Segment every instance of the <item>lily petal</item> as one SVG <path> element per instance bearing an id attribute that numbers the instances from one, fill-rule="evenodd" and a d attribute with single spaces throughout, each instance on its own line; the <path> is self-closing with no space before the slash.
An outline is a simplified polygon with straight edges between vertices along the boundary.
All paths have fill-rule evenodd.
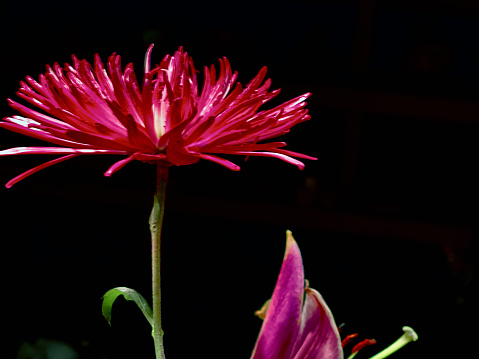
<path id="1" fill-rule="evenodd" d="M 257 341 L 252 355 L 252 359 L 282 359 L 290 358 L 292 352 L 300 329 L 301 309 L 303 301 L 304 283 L 304 276 L 302 260 L 299 248 L 290 231 L 287 231 L 287 242 L 285 254 L 281 270 L 274 291 L 268 311 L 265 318 Z"/>
<path id="2" fill-rule="evenodd" d="M 341 342 L 337 326 L 330 310 L 319 292 L 310 288 L 305 288 L 306 294 L 301 320 L 301 329 L 293 353 L 291 357 L 295 359 L 343 359 L 343 352 Z"/>
<path id="3" fill-rule="evenodd" d="M 290 231 L 287 231 L 287 245 L 282 267 L 271 301 L 266 302 L 262 309 L 254 313 L 264 320 L 262 327 L 252 355 L 252 359 L 343 359 L 343 351 L 339 332 L 331 312 L 321 295 L 315 290 L 305 285 L 302 260 L 299 248 Z M 305 298 L 303 306 L 303 294 Z"/>

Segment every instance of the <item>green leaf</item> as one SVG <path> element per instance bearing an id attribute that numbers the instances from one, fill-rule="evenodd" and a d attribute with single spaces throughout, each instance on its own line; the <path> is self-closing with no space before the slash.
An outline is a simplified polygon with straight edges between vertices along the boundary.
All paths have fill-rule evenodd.
<path id="1" fill-rule="evenodd" d="M 118 287 L 107 291 L 103 297 L 102 308 L 102 313 L 105 318 L 111 326 L 111 313 L 113 304 L 119 295 L 123 295 L 126 300 L 135 302 L 143 313 L 146 318 L 152 327 L 153 329 L 153 314 L 152 310 L 145 299 L 136 291 L 132 289 L 125 287 Z"/>

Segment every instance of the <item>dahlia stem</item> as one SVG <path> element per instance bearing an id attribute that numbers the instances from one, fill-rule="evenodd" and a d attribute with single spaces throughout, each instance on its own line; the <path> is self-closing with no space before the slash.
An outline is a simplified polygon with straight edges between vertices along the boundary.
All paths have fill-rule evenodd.
<path id="1" fill-rule="evenodd" d="M 168 173 L 168 165 L 160 162 L 157 166 L 157 185 L 154 197 L 154 205 L 149 220 L 151 234 L 152 248 L 152 281 L 153 303 L 153 321 L 154 325 L 153 334 L 155 349 L 156 359 L 165 359 L 163 339 L 163 333 L 161 325 L 161 301 L 160 258 L 161 236 L 162 226 L 164 214 L 166 189 Z"/>

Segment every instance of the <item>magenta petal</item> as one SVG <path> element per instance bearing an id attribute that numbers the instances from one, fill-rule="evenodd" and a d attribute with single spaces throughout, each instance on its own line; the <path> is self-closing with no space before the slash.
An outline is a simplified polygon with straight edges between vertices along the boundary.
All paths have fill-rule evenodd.
<path id="1" fill-rule="evenodd" d="M 230 151 L 226 149 L 227 150 L 218 150 L 219 153 L 232 154 L 240 155 L 253 156 L 272 157 L 280 159 L 291 164 L 295 165 L 301 170 L 303 170 L 305 166 L 302 162 L 293 158 L 288 156 L 281 153 L 270 152 L 262 151 L 264 152 L 246 151 Z M 224 147 L 227 148 L 227 146 Z"/>
<path id="2" fill-rule="evenodd" d="M 290 358 L 297 359 L 343 359 L 343 353 L 340 336 L 335 322 L 331 312 L 321 295 L 314 289 L 307 288 L 306 291 L 305 303 L 303 308 L 301 320 L 301 327 L 297 342 L 292 354 Z"/>
<path id="3" fill-rule="evenodd" d="M 104 175 L 107 177 L 109 177 L 115 172 L 119 170 L 132 161 L 137 157 L 137 153 L 136 153 L 132 155 L 115 163 L 106 171 Z"/>
<path id="4" fill-rule="evenodd" d="M 124 155 L 129 154 L 125 151 L 118 150 L 96 149 L 83 149 L 73 148 L 51 147 L 17 147 L 4 150 L 0 150 L 0 156 L 12 155 L 29 154 L 111 154 Z"/>
<path id="5" fill-rule="evenodd" d="M 88 144 L 83 144 L 53 136 L 53 135 L 38 129 L 31 128 L 15 123 L 0 122 L 0 128 L 5 128 L 17 133 L 23 134 L 31 137 L 47 141 L 56 144 L 61 145 L 74 146 L 78 148 L 90 148 L 95 146 Z M 4 119 L 7 120 L 12 120 L 10 119 Z"/>
<path id="6" fill-rule="evenodd" d="M 213 155 L 203 154 L 198 154 L 199 158 L 206 159 L 224 166 L 229 169 L 230 169 L 234 171 L 239 171 L 240 167 L 237 165 L 225 159 Z"/>
<path id="7" fill-rule="evenodd" d="M 300 329 L 300 321 L 304 287 L 304 276 L 301 255 L 298 247 L 290 231 L 287 231 L 287 243 L 286 250 L 281 269 L 272 298 L 271 302 L 252 355 L 252 359 L 275 359 L 290 358 L 294 346 Z"/>
<path id="8" fill-rule="evenodd" d="M 5 187 L 8 188 L 12 187 L 15 184 L 25 178 L 45 168 L 72 158 L 78 156 L 77 154 L 70 154 L 44 163 L 29 170 L 15 177 L 6 183 Z"/>

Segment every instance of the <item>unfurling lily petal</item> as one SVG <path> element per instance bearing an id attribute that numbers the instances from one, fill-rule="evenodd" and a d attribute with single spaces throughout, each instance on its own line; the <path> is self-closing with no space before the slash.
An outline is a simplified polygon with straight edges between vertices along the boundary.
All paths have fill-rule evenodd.
<path id="1" fill-rule="evenodd" d="M 331 312 L 321 295 L 316 290 L 309 288 L 309 282 L 304 280 L 303 264 L 299 248 L 290 231 L 287 231 L 287 244 L 282 266 L 272 297 L 255 314 L 264 320 L 262 327 L 252 354 L 251 359 L 344 359 L 344 354 L 342 348 L 356 338 L 358 334 L 350 334 L 341 341 L 339 331 Z M 405 334 L 390 346 L 369 359 L 384 359 L 411 341 L 416 341 L 418 337 L 412 328 L 406 326 L 402 328 Z M 376 343 L 375 339 L 365 339 L 354 346 L 348 359 L 353 359 L 362 348 Z"/>
<path id="2" fill-rule="evenodd" d="M 233 73 L 227 58 L 219 59 L 220 68 L 218 78 L 214 66 L 205 67 L 202 91 L 198 90 L 196 71 L 191 57 L 181 48 L 172 55 L 165 56 L 161 63 L 152 69 L 150 63 L 152 44 L 146 53 L 144 75 L 141 88 L 138 82 L 131 63 L 122 70 L 120 56 L 114 54 L 109 57 L 106 68 L 96 54 L 93 66 L 85 60 L 79 60 L 73 55 L 71 64 L 47 66 L 47 72 L 36 81 L 28 75 L 16 95 L 29 103 L 30 107 L 9 99 L 9 105 L 21 115 L 4 118 L 0 123 L 1 127 L 63 147 L 46 147 L 16 148 L 0 151 L 0 156 L 23 154 L 63 154 L 62 161 L 80 154 L 113 154 L 129 156 L 112 165 L 105 175 L 110 175 L 133 159 L 148 162 L 164 162 L 169 165 L 185 165 L 195 163 L 202 159 L 215 162 L 233 170 L 239 170 L 239 166 L 219 156 L 227 154 L 274 157 L 303 168 L 304 164 L 295 158 L 312 159 L 316 158 L 283 149 L 285 142 L 261 142 L 287 133 L 295 124 L 311 119 L 305 107 L 309 93 L 299 96 L 272 109 L 259 111 L 260 107 L 278 94 L 279 90 L 268 92 L 271 80 L 263 81 L 266 73 L 265 66 L 244 89 L 237 81 L 237 72 Z M 28 171 L 9 182 L 10 185 L 36 171 L 48 166 L 39 166 L 34 170 Z"/>
<path id="3" fill-rule="evenodd" d="M 322 297 L 316 290 L 306 287 L 304 277 L 302 260 L 299 248 L 290 231 L 288 231 L 286 250 L 280 273 L 257 341 L 251 359 L 343 359 L 343 353 L 340 336 L 332 314 Z"/>

